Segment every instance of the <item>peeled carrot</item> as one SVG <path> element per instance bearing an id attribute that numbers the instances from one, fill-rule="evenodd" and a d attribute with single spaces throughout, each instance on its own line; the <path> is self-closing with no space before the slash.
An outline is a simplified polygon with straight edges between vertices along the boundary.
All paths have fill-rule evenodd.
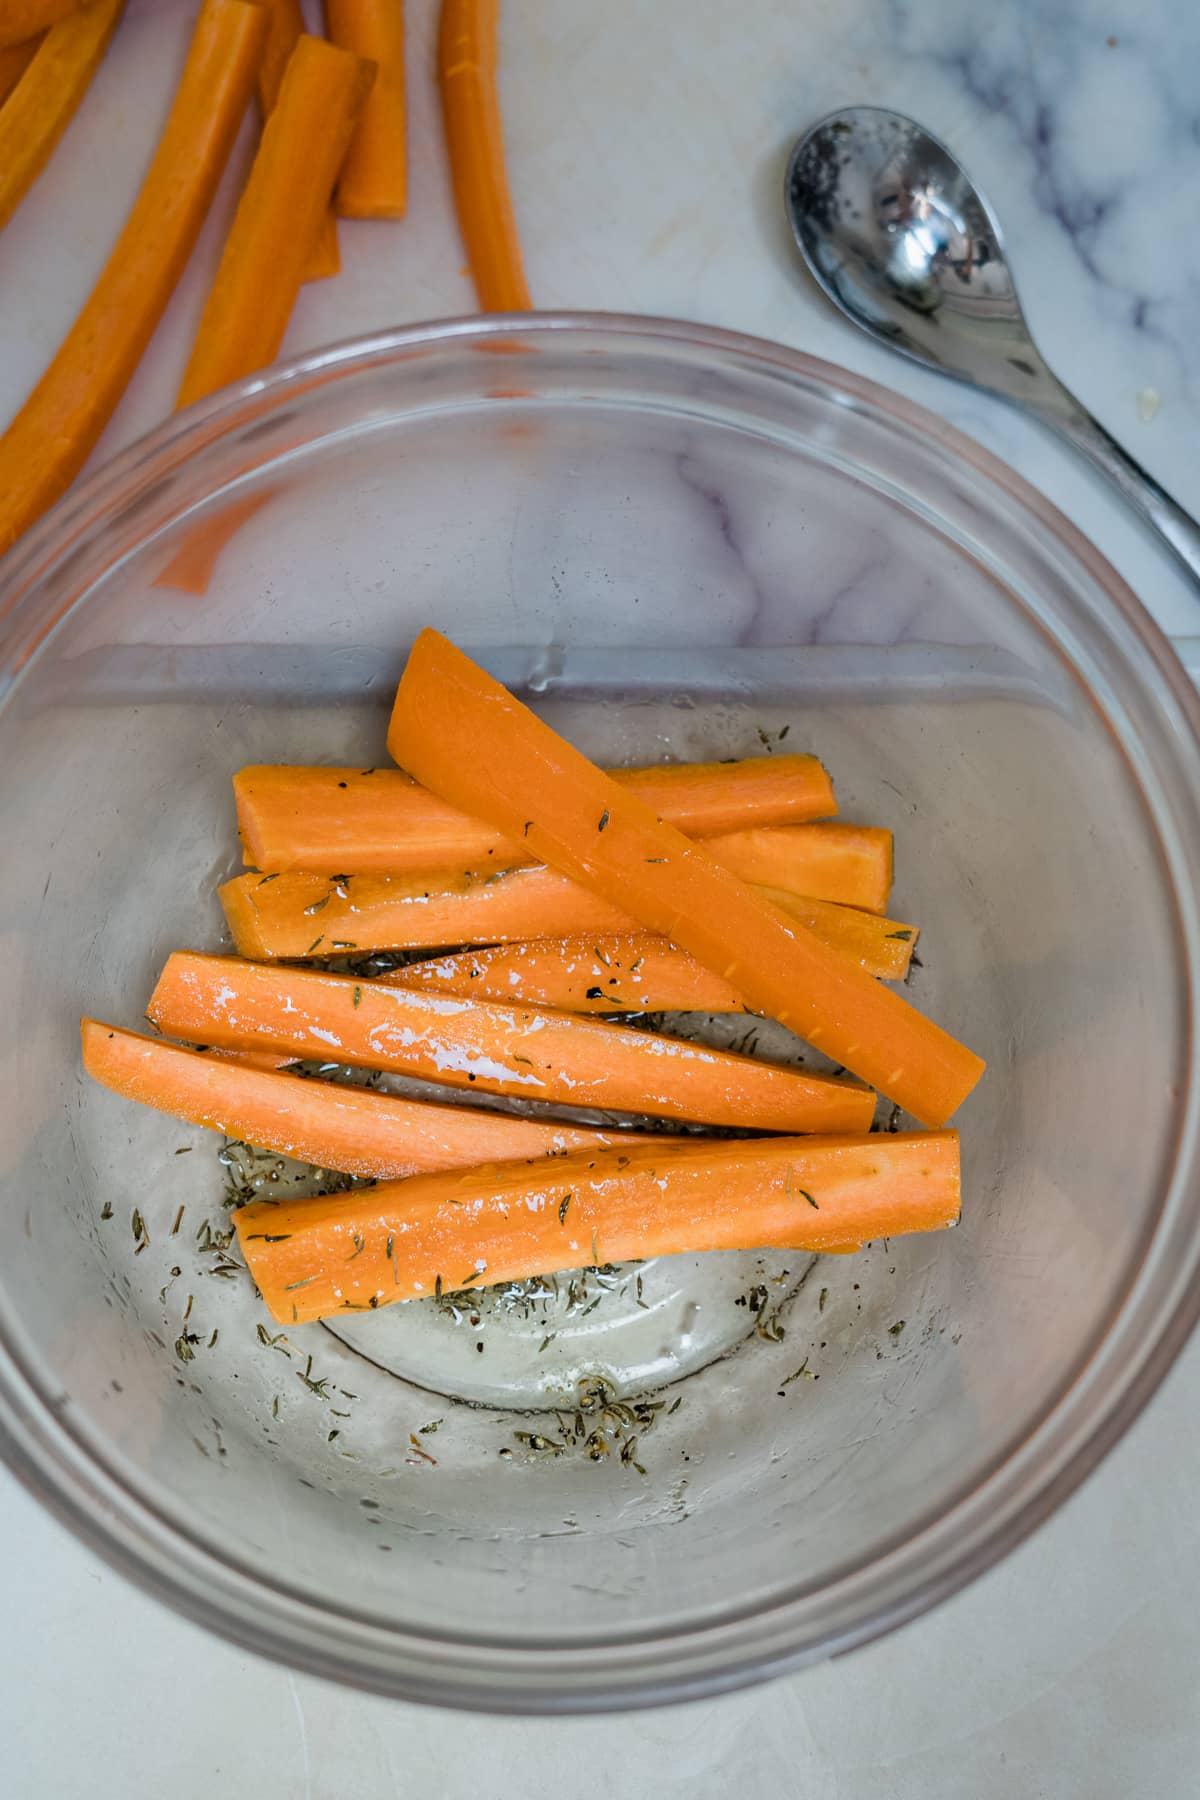
<path id="1" fill-rule="evenodd" d="M 496 51 L 498 0 L 442 0 L 438 47 L 438 76 L 457 215 L 482 312 L 528 311 L 531 306 L 505 167 L 503 137 L 497 87 Z"/>
<path id="2" fill-rule="evenodd" d="M 975 1086 L 985 1069 L 982 1060 L 799 923 L 786 919 L 750 888 L 588 761 L 440 634 L 427 629 L 419 635 L 399 686 L 388 735 L 389 752 L 409 773 L 441 796 L 511 835 L 523 833 L 531 851 L 681 947 L 744 993 L 749 1005 L 782 1021 L 817 1048 L 873 1085 L 927 1126 L 944 1123 Z"/>
<path id="3" fill-rule="evenodd" d="M 503 871 L 487 877 L 403 876 L 242 875 L 224 884 L 218 891 L 239 954 L 258 959 L 325 957 L 342 953 L 500 943 L 533 938 L 636 931 L 638 922 L 605 899 L 554 870 L 539 866 Z M 894 979 L 906 974 L 917 928 L 849 907 L 775 890 L 760 889 L 761 896 L 873 975 Z"/>
<path id="4" fill-rule="evenodd" d="M 120 19 L 126 0 L 92 0 L 91 4 L 68 13 L 47 31 L 0 110 L 0 229 L 6 223 L 40 173 L 82 100 Z M 0 8 L 0 31 L 5 16 Z M 24 47 L 17 43 L 16 54 Z"/>
<path id="5" fill-rule="evenodd" d="M 111 1091 L 181 1119 L 319 1167 L 377 1179 L 401 1178 L 416 1173 L 647 1141 L 645 1134 L 583 1129 L 453 1105 L 403 1099 L 364 1089 L 246 1067 L 86 1018 L 81 1023 L 85 1071 Z"/>
<path id="6" fill-rule="evenodd" d="M 232 1215 L 248 1267 L 274 1319 L 285 1324 L 592 1265 L 687 1252 L 774 1247 L 815 1252 L 842 1250 L 878 1238 L 947 1228 L 960 1216 L 959 1136 L 949 1132 L 858 1137 L 678 1142 L 573 1154 L 549 1161 L 485 1165 L 326 1197 L 245 1206 Z"/>
<path id="7" fill-rule="evenodd" d="M 377 977 L 378 984 L 475 999 L 487 999 L 523 1005 L 547 1006 L 566 1011 L 597 1014 L 662 1011 L 743 1012 L 746 1004 L 736 990 L 660 937 L 644 933 L 536 940 L 470 951 L 405 966 Z"/>
<path id="8" fill-rule="evenodd" d="M 0 551 L 13 542 L 70 484 L 98 439 L 145 348 L 195 242 L 248 101 L 266 25 L 266 12 L 245 0 L 204 0 L 170 115 L 138 197 L 104 271 L 46 373 L 0 441 Z"/>
<path id="9" fill-rule="evenodd" d="M 396 874 L 442 868 L 510 867 L 535 860 L 521 837 L 512 840 L 444 803 L 398 770 L 264 765 L 243 767 L 233 779 L 239 826 L 248 863 L 265 874 L 291 871 Z M 684 832 L 695 837 L 826 818 L 837 811 L 831 780 L 815 756 L 787 755 L 708 764 L 692 763 L 610 771 L 611 777 Z"/>
<path id="10" fill-rule="evenodd" d="M 548 938 L 472 950 L 407 965 L 376 977 L 379 983 L 457 996 L 547 1006 L 569 1011 L 600 1014 L 657 1011 L 744 1012 L 746 1002 L 737 990 L 661 937 L 647 933 L 632 933 Z"/>
<path id="11" fill-rule="evenodd" d="M 747 882 L 763 885 L 880 913 L 886 908 L 893 878 L 893 842 L 890 830 L 832 822 L 783 827 L 744 829 L 707 838 L 704 846 L 713 859 Z"/>
<path id="12" fill-rule="evenodd" d="M 0 7 L 0 47 L 7 47 L 25 42 L 36 35 L 45 31 L 77 10 L 81 10 L 81 0 L 2 0 Z"/>
<path id="13" fill-rule="evenodd" d="M 365 103 L 338 180 L 336 200 L 338 213 L 350 218 L 398 218 L 404 215 L 407 202 L 407 137 L 403 0 L 325 0 L 326 26 L 332 42 L 378 65 L 377 79 Z"/>
<path id="14" fill-rule="evenodd" d="M 217 274 L 205 306 L 179 395 L 181 407 L 274 360 L 287 327 L 355 121 L 374 75 L 370 64 L 313 36 L 301 35 L 290 58 L 223 251 Z"/>
<path id="15" fill-rule="evenodd" d="M 260 110 L 264 120 L 268 117 L 276 101 L 286 65 L 304 29 L 304 20 L 299 0 L 259 0 L 269 14 L 268 31 L 259 65 L 257 87 Z M 336 221 L 332 208 L 327 208 L 314 246 L 305 267 L 305 280 L 312 280 L 335 276 L 340 272 L 341 264 Z"/>
<path id="16" fill-rule="evenodd" d="M 0 106 L 7 99 L 27 69 L 43 39 L 38 36 L 0 48 Z"/>
<path id="17" fill-rule="evenodd" d="M 867 1131 L 875 1097 L 863 1086 L 551 1009 L 513 1008 L 379 986 L 352 978 L 186 953 L 170 956 L 146 1014 L 167 1035 L 233 1048 L 264 1049 L 402 1073 L 450 1085 L 559 1103 L 764 1130 Z"/>

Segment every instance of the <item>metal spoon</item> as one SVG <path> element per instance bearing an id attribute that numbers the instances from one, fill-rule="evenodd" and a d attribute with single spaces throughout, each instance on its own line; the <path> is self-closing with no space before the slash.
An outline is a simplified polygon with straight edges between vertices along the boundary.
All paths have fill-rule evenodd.
<path id="1" fill-rule="evenodd" d="M 1111 481 L 1162 537 L 1194 578 L 1200 581 L 1200 528 L 1055 377 L 1032 340 L 1019 301 L 998 225 L 983 197 L 945 146 L 908 117 L 878 107 L 848 107 L 820 121 L 798 140 L 788 163 L 784 201 L 797 243 L 816 281 L 849 318 L 880 340 L 925 365 L 1031 409 L 1077 447 Z"/>

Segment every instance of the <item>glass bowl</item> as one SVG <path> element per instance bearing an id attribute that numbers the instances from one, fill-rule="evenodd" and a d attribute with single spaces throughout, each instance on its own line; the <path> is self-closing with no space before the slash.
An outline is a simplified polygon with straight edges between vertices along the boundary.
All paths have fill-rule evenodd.
<path id="1" fill-rule="evenodd" d="M 930 415 L 841 370 L 729 333 L 636 319 L 546 316 L 400 330 L 297 359 L 174 418 L 68 496 L 0 570 L 0 822 L 9 847 L 0 961 L 5 1096 L 0 1138 L 0 1435 L 9 1465 L 88 1541 L 151 1592 L 246 1645 L 324 1674 L 410 1699 L 535 1712 L 649 1703 L 723 1688 L 853 1646 L 931 1606 L 1010 1548 L 1068 1494 L 1147 1401 L 1197 1311 L 1197 1091 L 1192 1072 L 1200 855 L 1198 702 L 1163 638 L 1102 557 L 1016 475 Z M 925 927 L 911 997 L 990 1059 L 989 1075 L 964 1109 L 965 1217 L 954 1234 L 877 1244 L 856 1258 L 682 1258 L 581 1278 L 589 1287 L 395 1308 L 337 1336 L 320 1325 L 277 1334 L 225 1244 L 227 1188 L 294 1175 L 84 1084 L 76 1034 L 81 1011 L 135 1026 L 165 954 L 226 943 L 213 887 L 238 864 L 228 778 L 245 761 L 382 761 L 386 711 L 408 644 L 423 623 L 438 624 L 605 762 L 813 749 L 836 776 L 844 816 L 894 827 L 900 856 L 893 913 Z M 744 1020 L 709 1022 L 731 1042 L 755 1027 Z M 763 1025 L 766 1054 L 798 1048 Z"/>

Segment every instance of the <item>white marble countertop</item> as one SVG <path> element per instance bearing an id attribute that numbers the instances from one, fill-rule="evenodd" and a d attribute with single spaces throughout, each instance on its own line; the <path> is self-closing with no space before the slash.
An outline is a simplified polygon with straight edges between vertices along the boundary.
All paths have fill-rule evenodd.
<path id="1" fill-rule="evenodd" d="M 785 149 L 798 128 L 842 101 L 901 104 L 949 141 L 990 195 L 1004 223 L 1030 320 L 1055 369 L 1189 510 L 1200 515 L 1199 239 L 1194 226 L 1200 167 L 1195 101 L 1200 12 L 1187 0 L 1014 0 L 982 11 L 967 0 L 745 0 L 737 7 L 678 0 L 505 0 L 503 88 L 511 171 L 532 290 L 539 305 L 670 313 L 773 337 L 865 372 L 937 410 L 1016 465 L 1098 542 L 1168 630 L 1200 647 L 1200 610 L 1182 577 L 1098 479 L 1033 424 L 888 356 L 836 318 L 800 275 L 779 215 Z M 100 1565 L 8 1478 L 0 1475 L 0 1656 L 6 1796 L 171 1794 L 174 1800 L 403 1794 L 541 1796 L 803 1794 L 806 1800 L 1191 1799 L 1200 1789 L 1200 1439 L 1200 1345 L 1194 1344 L 1138 1426 L 1062 1512 L 1004 1564 L 930 1617 L 849 1658 L 745 1694 L 617 1721 L 526 1723 L 445 1715 L 351 1694 L 248 1657 L 159 1608 Z M 172 0 L 132 0 L 120 37 L 48 171 L 0 240 L 0 416 L 19 404 L 103 261 L 157 130 L 191 7 Z M 430 71 L 434 0 L 410 0 L 412 214 L 404 224 L 343 227 L 344 275 L 304 291 L 286 345 L 292 350 L 379 326 L 472 310 L 453 219 Z M 229 182 L 196 258 L 101 449 L 110 453 L 168 410 L 232 194 Z"/>

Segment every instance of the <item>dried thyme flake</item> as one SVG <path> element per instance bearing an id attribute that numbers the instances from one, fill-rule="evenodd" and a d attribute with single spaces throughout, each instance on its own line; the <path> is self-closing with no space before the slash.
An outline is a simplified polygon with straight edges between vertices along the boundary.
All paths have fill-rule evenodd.
<path id="1" fill-rule="evenodd" d="M 101 1220 L 110 1220 L 114 1215 L 114 1210 L 110 1202 L 106 1202 L 102 1208 L 100 1214 Z"/>
<path id="2" fill-rule="evenodd" d="M 353 995 L 352 1004 L 356 1009 L 360 1006 L 362 999 L 362 989 L 360 985 L 356 985 L 353 990 Z"/>
<path id="3" fill-rule="evenodd" d="M 444 1421 L 441 1417 L 431 1421 L 419 1428 L 419 1435 L 430 1435 L 436 1433 Z"/>
<path id="4" fill-rule="evenodd" d="M 682 1403 L 683 1396 L 679 1395 L 667 1410 L 668 1416 L 672 1415 L 678 1410 Z"/>
<path id="5" fill-rule="evenodd" d="M 279 878 L 279 872 L 264 875 L 255 886 L 265 885 L 274 880 Z"/>
<path id="6" fill-rule="evenodd" d="M 816 1379 L 815 1375 L 808 1367 L 808 1358 L 806 1357 L 803 1363 L 788 1376 L 784 1380 L 781 1384 L 781 1389 L 785 1388 L 801 1377 L 805 1377 L 812 1380 Z"/>
<path id="7" fill-rule="evenodd" d="M 362 1233 L 354 1232 L 352 1239 L 354 1248 L 346 1260 L 353 1260 L 365 1250 L 365 1239 Z"/>
<path id="8" fill-rule="evenodd" d="M 826 1305 L 829 1291 L 828 1287 L 822 1287 L 819 1293 L 818 1300 L 818 1309 L 819 1313 L 823 1313 Z"/>
<path id="9" fill-rule="evenodd" d="M 756 1333 L 767 1342 L 776 1343 L 783 1341 L 786 1335 L 785 1329 L 775 1313 L 758 1317 L 756 1325 Z"/>
<path id="10" fill-rule="evenodd" d="M 311 955 L 323 940 L 323 934 L 320 934 L 312 943 L 308 948 L 304 955 Z"/>
<path id="11" fill-rule="evenodd" d="M 558 1208 L 558 1214 L 560 1225 L 564 1225 L 567 1213 L 572 1197 L 572 1192 L 568 1191 L 563 1197 Z"/>
<path id="12" fill-rule="evenodd" d="M 303 909 L 305 916 L 314 915 L 328 905 L 332 895 L 328 893 L 317 901 Z"/>
<path id="13" fill-rule="evenodd" d="M 608 827 L 610 816 L 609 810 L 606 808 L 602 813 L 597 827 L 598 831 L 602 832 Z"/>
<path id="14" fill-rule="evenodd" d="M 178 1157 L 184 1154 L 190 1154 L 195 1146 L 183 1146 L 175 1149 L 174 1155 Z"/>
<path id="15" fill-rule="evenodd" d="M 316 1280 L 318 1276 L 314 1274 L 296 1281 L 287 1285 L 284 1291 L 293 1291 L 304 1287 Z"/>
<path id="16" fill-rule="evenodd" d="M 181 1203 L 178 1208 L 176 1215 L 169 1234 L 173 1236 L 179 1233 L 185 1210 L 185 1205 Z M 182 1152 L 176 1152 L 177 1155 Z"/>
<path id="17" fill-rule="evenodd" d="M 905 1329 L 906 1321 L 902 1319 L 892 1324 L 888 1329 L 888 1335 L 897 1340 Z"/>

